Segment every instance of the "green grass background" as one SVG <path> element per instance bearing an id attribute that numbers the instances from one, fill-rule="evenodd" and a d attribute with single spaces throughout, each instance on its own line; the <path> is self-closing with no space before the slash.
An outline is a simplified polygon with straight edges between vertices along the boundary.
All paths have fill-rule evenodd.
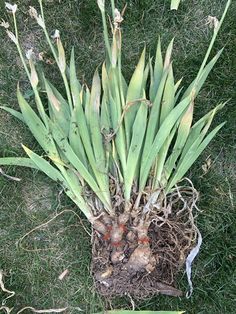
<path id="1" fill-rule="evenodd" d="M 28 231 L 65 209 L 77 210 L 63 194 L 60 188 L 40 173 L 31 170 L 5 167 L 7 173 L 22 178 L 21 182 L 10 181 L 0 175 L 0 269 L 4 270 L 6 287 L 16 292 L 16 296 L 8 301 L 8 305 L 15 306 L 15 311 L 28 304 L 37 308 L 46 308 L 70 306 L 68 313 L 77 313 L 79 306 L 86 314 L 107 307 L 130 307 L 129 297 L 109 302 L 99 297 L 94 290 L 89 268 L 91 259 L 90 238 L 83 229 L 79 220 L 70 213 L 66 213 L 58 218 L 49 225 L 31 234 L 23 243 L 27 249 L 45 249 L 41 251 L 25 251 L 17 245 L 17 241 Z M 214 47 L 212 55 L 225 45 L 224 52 L 207 81 L 195 105 L 195 115 L 196 119 L 220 102 L 232 98 L 223 111 L 216 117 L 215 124 L 227 120 L 226 125 L 192 168 L 189 174 L 200 194 L 198 225 L 202 232 L 204 240 L 200 255 L 194 264 L 193 279 L 195 290 L 191 299 L 160 296 L 144 301 L 135 301 L 136 309 L 165 310 L 185 309 L 187 314 L 232 314 L 236 312 L 236 239 L 235 235 L 236 225 L 235 199 L 236 185 L 236 160 L 235 156 L 236 140 L 235 133 L 236 105 L 236 3 L 234 0 Z M 173 56 L 176 79 L 184 75 L 184 85 L 187 85 L 196 74 L 203 58 L 213 31 L 205 24 L 207 15 L 221 17 L 226 0 L 185 0 L 177 12 L 170 12 L 168 0 L 130 0 L 128 4 L 123 27 L 123 67 L 125 75 L 129 79 L 145 43 L 150 52 L 154 53 L 158 34 L 160 34 L 165 48 L 172 37 L 176 36 Z M 67 52 L 75 45 L 79 77 L 90 85 L 92 76 L 96 66 L 102 62 L 104 57 L 104 50 L 101 21 L 95 0 L 49 0 L 44 3 L 49 32 L 59 28 Z M 16 85 L 19 80 L 25 94 L 30 99 L 30 88 L 12 42 L 6 36 L 3 29 L 0 29 L 0 103 L 18 109 L 16 97 Z M 0 110 L 0 156 L 14 156 L 23 155 L 20 144 L 24 143 L 37 151 L 38 147 L 25 127 L 8 114 Z M 33 47 L 36 52 L 48 51 L 42 32 L 27 14 L 29 5 L 39 6 L 36 0 L 15 1 L 19 5 L 18 18 L 23 48 L 26 50 Z M 46 65 L 46 71 L 55 84 L 61 85 L 60 78 L 53 65 Z M 0 0 L 0 17 L 11 22 L 10 15 L 5 12 L 3 0 Z M 203 173 L 202 166 L 209 156 L 213 162 L 207 174 Z M 185 275 L 180 275 L 179 285 L 185 292 L 187 288 Z M 66 268 L 70 271 L 62 282 L 57 278 Z M 123 8 L 125 1 L 117 1 L 117 7 Z M 0 292 L 0 300 L 7 296 Z"/>

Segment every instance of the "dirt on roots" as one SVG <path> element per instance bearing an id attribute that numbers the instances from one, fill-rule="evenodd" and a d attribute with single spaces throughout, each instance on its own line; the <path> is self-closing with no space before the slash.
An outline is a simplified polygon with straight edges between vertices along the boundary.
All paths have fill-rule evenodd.
<path id="1" fill-rule="evenodd" d="M 110 298 L 128 295 L 136 299 L 143 299 L 158 294 L 163 294 L 173 296 L 181 296 L 183 292 L 176 288 L 176 276 L 183 266 L 189 253 L 196 243 L 197 235 L 197 230 L 194 223 L 193 210 L 196 206 L 196 202 L 198 198 L 198 194 L 192 186 L 177 188 L 171 195 L 160 202 L 158 206 L 153 206 L 149 212 L 144 215 L 142 215 L 144 207 L 140 201 L 141 210 L 136 211 L 136 215 L 129 215 L 125 220 L 118 215 L 109 225 L 106 225 L 107 231 L 104 235 L 94 229 L 92 242 L 93 244 L 92 271 L 96 289 L 103 296 Z"/>

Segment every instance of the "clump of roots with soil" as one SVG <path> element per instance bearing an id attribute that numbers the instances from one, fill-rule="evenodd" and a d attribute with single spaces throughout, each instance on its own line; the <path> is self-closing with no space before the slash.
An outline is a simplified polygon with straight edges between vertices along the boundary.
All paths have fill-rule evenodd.
<path id="1" fill-rule="evenodd" d="M 182 292 L 175 288 L 176 284 L 175 280 L 177 274 L 185 262 L 187 256 L 195 244 L 197 236 L 196 228 L 194 221 L 193 210 L 197 209 L 196 204 L 198 197 L 197 191 L 190 185 L 183 187 L 176 187 L 171 194 L 166 196 L 163 190 L 158 190 L 150 195 L 151 191 L 147 190 L 141 195 L 133 192 L 133 197 L 128 208 L 125 208 L 125 204 L 121 201 L 116 205 L 116 215 L 113 217 L 102 214 L 94 224 L 93 243 L 92 269 L 95 280 L 96 287 L 101 294 L 107 297 L 122 296 L 128 294 L 136 298 L 142 298 L 159 293 L 172 296 L 181 296 Z"/>

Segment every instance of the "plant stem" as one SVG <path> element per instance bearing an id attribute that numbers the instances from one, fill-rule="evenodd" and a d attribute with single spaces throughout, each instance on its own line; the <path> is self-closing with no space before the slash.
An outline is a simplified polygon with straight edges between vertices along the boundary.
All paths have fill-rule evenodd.
<path id="1" fill-rule="evenodd" d="M 203 69 L 204 69 L 210 54 L 215 41 L 219 31 L 221 27 L 226 15 L 232 0 L 228 0 L 224 11 L 218 26 L 214 28 L 214 33 L 207 51 L 205 57 L 199 70 L 198 74 L 196 78 L 195 83 L 193 89 L 197 84 L 199 79 L 200 79 Z"/>
<path id="2" fill-rule="evenodd" d="M 16 18 L 15 14 L 13 14 L 14 26 L 15 31 L 15 35 L 17 40 L 16 46 L 21 60 L 27 75 L 29 80 L 30 80 L 30 73 L 25 61 L 25 59 L 22 53 L 22 51 L 19 41 L 18 30 L 17 25 Z"/>
<path id="3" fill-rule="evenodd" d="M 115 5 L 114 0 L 111 0 L 112 13 L 113 19 L 114 21 L 115 15 Z"/>
<path id="4" fill-rule="evenodd" d="M 107 26 L 106 20 L 105 13 L 106 12 L 102 11 L 102 15 L 103 29 L 104 38 L 107 51 L 110 64 L 112 63 L 112 58 L 111 49 L 109 41 L 108 31 Z"/>
<path id="5" fill-rule="evenodd" d="M 13 14 L 14 25 L 16 38 L 17 40 L 17 45 L 16 43 L 17 48 L 20 58 L 25 70 L 27 75 L 30 82 L 31 83 L 31 75 L 28 68 L 23 55 L 20 43 L 19 42 L 18 30 L 16 18 L 15 14 Z M 49 129 L 47 118 L 39 93 L 36 87 L 31 85 L 33 90 L 35 97 L 38 110 L 43 121 L 47 129 Z"/>
<path id="6" fill-rule="evenodd" d="M 60 71 L 65 87 L 68 101 L 71 113 L 72 113 L 73 109 L 71 93 L 70 90 L 69 85 L 65 72 Z M 44 29 L 44 33 L 47 41 L 49 45 L 55 60 L 59 68 L 60 69 L 58 57 L 55 49 L 53 46 L 47 30 L 46 27 L 46 26 L 42 29 Z M 44 24 L 45 25 L 44 11 L 43 10 L 42 1 L 39 1 L 40 5 L 40 8 L 42 17 Z"/>

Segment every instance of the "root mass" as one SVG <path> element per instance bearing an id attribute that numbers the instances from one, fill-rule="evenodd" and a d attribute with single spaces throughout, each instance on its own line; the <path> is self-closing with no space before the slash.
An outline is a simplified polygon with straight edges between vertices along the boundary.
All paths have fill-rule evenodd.
<path id="1" fill-rule="evenodd" d="M 142 299 L 159 293 L 172 296 L 181 296 L 182 292 L 176 288 L 176 276 L 184 264 L 187 256 L 195 244 L 196 240 L 196 230 L 192 211 L 196 204 L 198 195 L 192 186 L 188 188 L 177 189 L 172 193 L 170 197 L 160 199 L 150 206 L 150 210 L 144 214 L 143 209 L 147 203 L 147 199 L 144 197 L 140 198 L 139 208 L 132 211 L 121 213 L 117 212 L 117 216 L 111 219 L 104 218 L 99 218 L 99 225 L 103 224 L 105 227 L 97 231 L 95 226 L 93 236 L 93 249 L 92 270 L 96 287 L 100 294 L 109 298 L 120 296 L 129 295 L 138 299 Z"/>

